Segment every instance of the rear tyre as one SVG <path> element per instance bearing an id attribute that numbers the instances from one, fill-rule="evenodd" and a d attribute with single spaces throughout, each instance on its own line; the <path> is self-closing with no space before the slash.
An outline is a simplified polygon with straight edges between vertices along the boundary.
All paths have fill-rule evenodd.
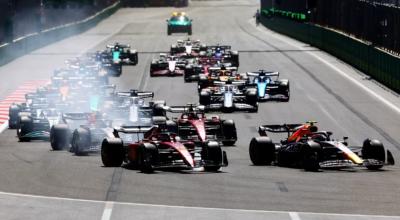
<path id="1" fill-rule="evenodd" d="M 190 26 L 188 31 L 188 35 L 192 35 L 192 27 Z"/>
<path id="2" fill-rule="evenodd" d="M 82 128 L 79 128 L 74 131 L 72 141 L 72 151 L 78 156 L 82 156 L 87 154 L 86 151 L 89 147 L 90 149 L 91 141 L 90 131 L 86 129 Z"/>
<path id="3" fill-rule="evenodd" d="M 222 122 L 222 131 L 224 140 L 222 142 L 224 146 L 233 146 L 235 143 L 237 139 L 237 133 L 234 121 L 232 120 L 226 120 Z"/>
<path id="4" fill-rule="evenodd" d="M 20 106 L 15 104 L 12 104 L 9 108 L 9 128 L 12 129 L 17 129 L 18 127 L 18 115 L 20 111 Z"/>
<path id="5" fill-rule="evenodd" d="M 103 140 L 101 148 L 101 158 L 104 166 L 107 167 L 120 167 L 122 164 L 124 159 L 124 155 L 123 144 L 122 140 L 118 138 L 107 138 Z"/>
<path id="6" fill-rule="evenodd" d="M 255 137 L 251 140 L 249 148 L 250 160 L 252 161 L 253 165 L 259 166 L 260 165 L 271 165 L 271 164 L 275 159 L 275 146 L 272 141 L 269 137 Z"/>
<path id="7" fill-rule="evenodd" d="M 63 150 L 68 148 L 70 143 L 70 134 L 68 125 L 64 124 L 56 124 L 51 127 L 50 134 L 50 142 L 52 149 L 56 151 L 59 150 Z"/>
<path id="8" fill-rule="evenodd" d="M 384 163 L 386 159 L 385 150 L 383 144 L 378 140 L 374 139 L 370 140 L 371 139 L 366 139 L 363 143 L 362 152 L 362 156 L 364 160 L 376 160 L 380 162 L 382 162 L 382 164 L 368 164 L 366 165 L 367 169 L 372 170 L 377 170 L 382 168 Z"/>
<path id="9" fill-rule="evenodd" d="M 211 101 L 211 94 L 207 91 L 201 91 L 200 94 L 199 101 L 200 105 L 204 105 L 205 106 L 210 105 Z"/>
<path id="10" fill-rule="evenodd" d="M 282 94 L 286 96 L 286 99 L 283 99 L 284 102 L 288 102 L 290 98 L 290 85 L 288 80 L 282 80 L 280 85 L 280 89 L 282 92 Z"/>

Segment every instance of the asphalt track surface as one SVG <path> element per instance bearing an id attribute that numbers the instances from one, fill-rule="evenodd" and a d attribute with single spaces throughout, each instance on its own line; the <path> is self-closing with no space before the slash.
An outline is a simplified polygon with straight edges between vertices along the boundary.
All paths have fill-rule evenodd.
<path id="1" fill-rule="evenodd" d="M 337 139 L 348 135 L 350 144 L 361 145 L 363 140 L 368 137 L 380 139 L 398 161 L 400 145 L 400 101 L 398 96 L 373 81 L 364 79 L 364 75 L 341 61 L 317 49 L 254 25 L 253 15 L 258 5 L 256 0 L 233 0 L 229 1 L 195 1 L 186 10 L 194 21 L 193 38 L 209 44 L 229 44 L 240 52 L 240 72 L 264 69 L 280 71 L 282 78 L 290 79 L 291 99 L 289 103 L 270 102 L 260 104 L 259 113 L 241 113 L 227 114 L 222 117 L 234 119 L 238 129 L 239 139 L 235 147 L 226 147 L 230 164 L 219 173 L 159 172 L 149 175 L 125 168 L 103 168 L 99 155 L 79 157 L 66 152 L 51 152 L 49 142 L 18 143 L 15 130 L 6 130 L 0 134 L 0 192 L 0 219 L 34 219 L 40 215 L 42 219 L 124 219 L 134 217 L 138 219 L 160 218 L 165 219 L 181 218 L 204 219 L 379 219 L 397 219 L 400 214 L 400 171 L 398 165 L 387 167 L 382 172 L 372 172 L 365 169 L 352 169 L 336 171 L 306 172 L 296 169 L 276 167 L 252 166 L 248 154 L 248 145 L 251 137 L 256 136 L 256 128 L 259 124 L 304 122 L 308 120 L 317 120 L 320 127 L 332 131 Z M 149 68 L 151 60 L 159 52 L 168 50 L 170 45 L 178 39 L 187 38 L 185 34 L 166 35 L 166 19 L 174 8 L 140 8 L 136 9 L 122 9 L 89 31 L 37 50 L 0 68 L 0 98 L 4 99 L 26 81 L 48 79 L 54 69 L 63 65 L 64 60 L 87 51 L 93 51 L 104 48 L 107 43 L 121 42 L 130 44 L 139 51 L 139 66 L 124 67 L 122 77 L 111 80 L 122 90 L 136 88 L 155 91 L 156 99 L 166 100 L 169 105 L 180 105 L 198 101 L 196 85 L 183 82 L 183 78 L 149 78 Z"/>

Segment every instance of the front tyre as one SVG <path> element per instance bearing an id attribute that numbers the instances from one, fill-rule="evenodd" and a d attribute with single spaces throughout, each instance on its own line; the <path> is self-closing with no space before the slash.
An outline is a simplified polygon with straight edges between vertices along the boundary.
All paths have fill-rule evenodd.
<path id="1" fill-rule="evenodd" d="M 367 161 L 366 168 L 370 170 L 377 170 L 382 168 L 386 158 L 384 147 L 382 143 L 378 140 L 374 139 L 367 139 L 363 142 L 362 153 L 362 158 Z"/>

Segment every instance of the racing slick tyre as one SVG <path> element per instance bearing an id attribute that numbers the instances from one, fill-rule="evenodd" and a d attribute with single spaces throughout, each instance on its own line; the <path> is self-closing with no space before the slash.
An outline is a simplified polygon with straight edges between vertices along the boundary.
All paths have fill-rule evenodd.
<path id="1" fill-rule="evenodd" d="M 254 107 L 250 110 L 248 111 L 253 112 L 258 112 L 258 100 L 257 89 L 251 88 L 247 90 L 246 91 L 246 103 Z"/>
<path id="2" fill-rule="evenodd" d="M 310 171 L 315 172 L 319 170 L 320 168 L 319 161 L 320 163 L 321 152 L 322 150 L 320 144 L 312 141 L 301 146 L 302 163 L 303 169 L 306 171 Z"/>
<path id="3" fill-rule="evenodd" d="M 238 51 L 232 51 L 231 53 L 232 65 L 238 67 L 239 67 L 239 55 Z"/>
<path id="4" fill-rule="evenodd" d="M 175 55 L 177 52 L 177 46 L 175 45 L 171 45 L 170 50 L 171 55 Z"/>
<path id="5" fill-rule="evenodd" d="M 223 163 L 223 156 L 224 158 L 223 152 L 220 145 L 219 146 L 218 142 L 213 141 L 209 141 L 206 146 L 203 147 L 202 153 L 202 157 L 205 162 L 204 169 L 205 171 L 212 172 L 218 172 L 221 167 Z"/>
<path id="6" fill-rule="evenodd" d="M 21 116 L 19 120 L 19 127 L 17 130 L 17 135 L 19 139 L 20 142 L 26 142 L 30 141 L 30 138 L 25 136 L 26 135 L 31 132 L 33 131 L 33 121 L 31 117 L 25 116 Z"/>
<path id="7" fill-rule="evenodd" d="M 370 170 L 377 170 L 381 168 L 382 168 L 386 158 L 385 151 L 383 144 L 378 140 L 374 139 L 368 139 L 364 140 L 361 153 L 362 153 L 362 158 L 367 161 L 366 168 Z M 371 159 L 371 163 L 367 163 L 370 161 Z M 376 161 L 375 163 L 372 161 Z"/>
<path id="8" fill-rule="evenodd" d="M 89 129 L 79 128 L 73 132 L 73 135 L 71 145 L 71 152 L 73 152 L 76 154 L 74 155 L 81 156 L 86 155 L 86 149 L 90 148 L 91 142 L 91 138 Z"/>
<path id="9" fill-rule="evenodd" d="M 154 72 L 158 69 L 159 69 L 159 65 L 157 61 L 153 60 L 151 63 L 150 70 L 150 76 L 153 77 L 155 76 Z"/>
<path id="10" fill-rule="evenodd" d="M 211 101 L 211 95 L 209 91 L 204 91 L 204 90 L 200 92 L 200 94 L 199 101 L 200 105 L 204 105 L 205 106 L 210 105 Z"/>
<path id="11" fill-rule="evenodd" d="M 153 116 L 166 116 L 166 110 L 164 108 L 166 105 L 166 101 L 162 100 L 158 100 L 153 102 Z"/>
<path id="12" fill-rule="evenodd" d="M 191 77 L 193 74 L 193 66 L 191 65 L 187 65 L 185 68 L 184 77 L 184 81 L 186 82 L 190 82 L 192 81 Z"/>
<path id="13" fill-rule="evenodd" d="M 144 173 L 152 173 L 154 172 L 154 168 L 153 166 L 158 160 L 158 151 L 157 147 L 152 144 L 148 143 L 143 143 L 143 144 L 139 146 L 138 153 L 138 163 L 140 171 Z"/>
<path id="14" fill-rule="evenodd" d="M 200 75 L 199 77 L 198 84 L 198 92 L 201 92 L 202 89 L 206 88 L 209 84 L 208 78 L 204 75 Z"/>
<path id="15" fill-rule="evenodd" d="M 170 27 L 168 27 L 167 30 L 167 35 L 171 35 L 172 31 Z"/>
<path id="16" fill-rule="evenodd" d="M 178 134 L 178 129 L 179 131 L 177 123 L 172 120 L 167 120 L 166 123 L 166 127 L 168 131 L 168 132 Z"/>
<path id="17" fill-rule="evenodd" d="M 191 25 L 188 29 L 188 35 L 192 35 L 192 27 Z"/>
<path id="18" fill-rule="evenodd" d="M 59 150 L 67 149 L 69 147 L 70 141 L 70 132 L 69 128 L 67 124 L 55 124 L 57 125 L 53 125 L 50 130 L 50 142 L 52 149 L 56 151 Z"/>
<path id="19" fill-rule="evenodd" d="M 130 49 L 129 54 L 129 60 L 130 60 L 132 65 L 137 65 L 138 63 L 138 54 L 136 50 L 132 51 Z"/>
<path id="20" fill-rule="evenodd" d="M 290 85 L 288 80 L 281 80 L 280 82 L 279 89 L 282 93 L 282 94 L 286 96 L 286 98 L 282 100 L 285 102 L 288 102 L 290 98 Z"/>
<path id="21" fill-rule="evenodd" d="M 101 156 L 102 162 L 105 167 L 119 167 L 122 165 L 124 158 L 124 154 L 123 143 L 121 139 L 117 138 L 107 138 L 103 140 L 101 147 Z"/>
<path id="22" fill-rule="evenodd" d="M 249 148 L 250 160 L 252 161 L 253 165 L 259 166 L 260 165 L 271 165 L 272 162 L 275 161 L 275 146 L 271 139 L 268 137 L 255 137 L 251 140 Z"/>
<path id="23" fill-rule="evenodd" d="M 14 129 L 18 128 L 18 115 L 20 111 L 20 106 L 16 104 L 12 104 L 9 108 L 9 118 L 8 122 L 9 126 L 10 129 Z"/>
<path id="24" fill-rule="evenodd" d="M 222 142 L 224 146 L 233 146 L 235 143 L 237 139 L 237 133 L 234 121 L 232 120 L 226 120 L 222 122 L 222 126 L 223 140 Z"/>

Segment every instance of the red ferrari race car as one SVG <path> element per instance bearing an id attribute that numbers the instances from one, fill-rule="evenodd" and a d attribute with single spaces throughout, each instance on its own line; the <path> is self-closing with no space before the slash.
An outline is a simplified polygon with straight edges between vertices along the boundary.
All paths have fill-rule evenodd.
<path id="1" fill-rule="evenodd" d="M 222 167 L 228 165 L 226 152 L 221 149 L 220 145 L 216 142 L 211 141 L 206 144 L 195 144 L 194 142 L 181 140 L 177 135 L 160 126 L 147 127 L 129 126 L 124 127 L 115 128 L 113 133 L 115 137 L 104 139 L 101 148 L 101 155 L 102 161 L 105 167 L 117 167 L 122 165 L 124 161 L 130 164 L 137 165 L 140 170 L 144 173 L 151 173 L 155 170 L 166 169 L 197 170 L 197 168 L 203 168 L 204 171 L 216 172 Z"/>
<path id="2" fill-rule="evenodd" d="M 236 127 L 234 121 L 230 119 L 221 119 L 218 115 L 214 115 L 210 117 L 206 117 L 204 110 L 204 106 L 198 106 L 191 104 L 184 106 L 174 106 L 166 107 L 167 111 L 174 113 L 181 113 L 180 117 L 174 118 L 170 120 L 166 121 L 169 128 L 177 133 L 182 138 L 187 140 L 198 141 L 206 143 L 206 142 L 211 140 L 216 141 L 226 146 L 230 146 L 234 145 L 237 140 L 237 136 Z"/>
<path id="3" fill-rule="evenodd" d="M 262 137 L 256 137 L 251 140 L 249 148 L 250 158 L 254 165 L 275 165 L 289 167 L 297 167 L 302 168 L 307 171 L 317 171 L 322 168 L 325 169 L 339 169 L 357 167 L 365 167 L 370 170 L 376 170 L 380 169 L 385 165 L 394 165 L 394 159 L 390 150 L 385 151 L 383 144 L 379 140 L 373 139 L 365 139 L 362 146 L 349 146 L 346 136 L 341 140 L 331 139 L 332 132 L 328 131 L 319 131 L 317 126 L 315 126 L 315 122 L 308 122 L 304 124 L 264 125 L 259 127 L 259 133 Z M 288 137 L 278 143 L 274 143 L 271 138 L 267 136 L 267 132 L 278 133 L 288 133 Z"/>

